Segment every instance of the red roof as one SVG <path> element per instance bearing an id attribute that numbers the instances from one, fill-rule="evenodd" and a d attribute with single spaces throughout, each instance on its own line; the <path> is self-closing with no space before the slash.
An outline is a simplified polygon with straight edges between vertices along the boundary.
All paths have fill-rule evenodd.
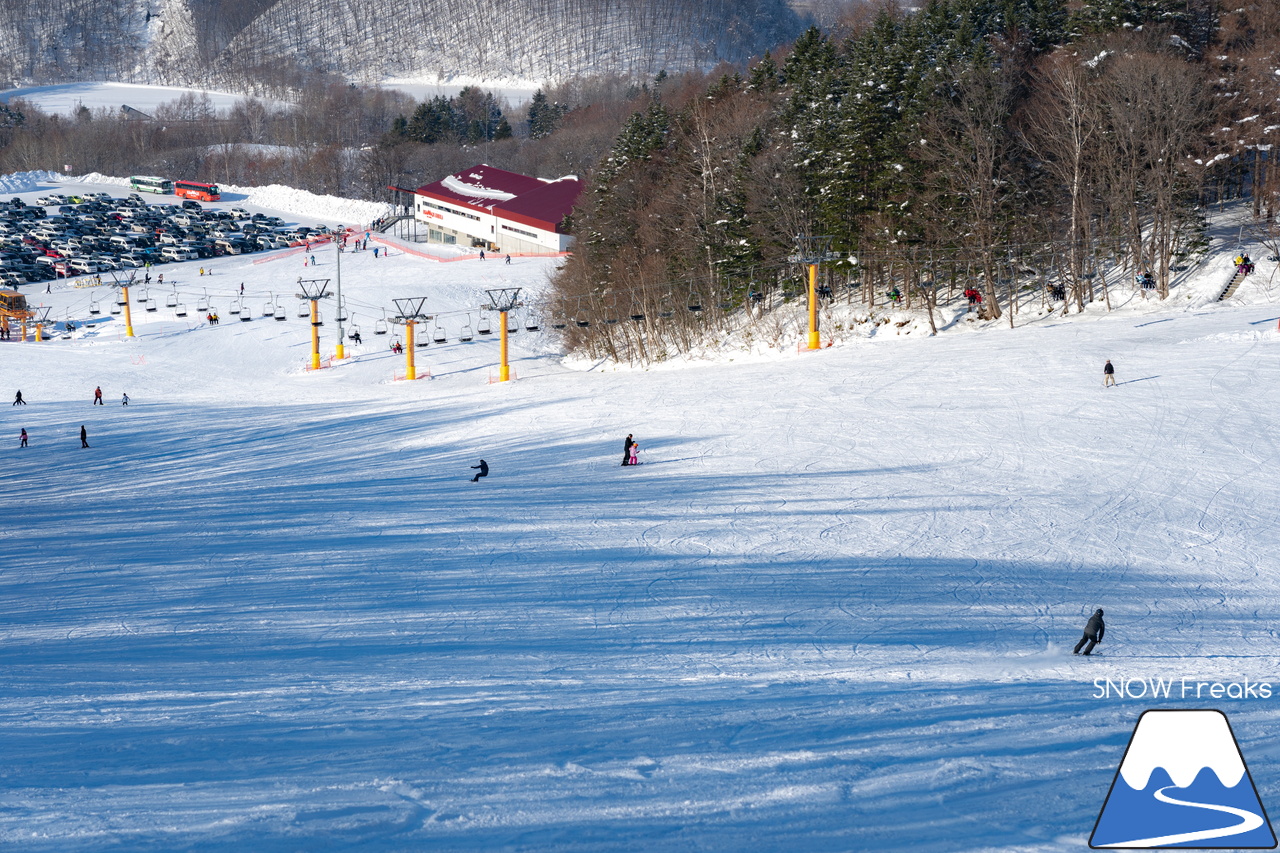
<path id="1" fill-rule="evenodd" d="M 582 189 L 582 181 L 572 175 L 552 181 L 546 181 L 481 164 L 417 189 L 416 193 L 462 207 L 471 207 L 511 221 L 550 231 L 557 231 L 560 223 L 572 210 L 573 205 Z"/>

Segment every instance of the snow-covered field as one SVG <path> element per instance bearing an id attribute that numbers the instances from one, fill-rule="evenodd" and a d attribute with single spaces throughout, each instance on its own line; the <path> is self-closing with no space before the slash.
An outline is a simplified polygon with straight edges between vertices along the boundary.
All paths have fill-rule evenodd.
<path id="1" fill-rule="evenodd" d="M 104 107 L 118 110 L 123 104 L 144 112 L 151 112 L 161 104 L 176 101 L 185 94 L 207 95 L 215 110 L 228 110 L 245 97 L 241 94 L 177 87 L 109 82 L 82 82 L 73 83 L 25 87 L 0 91 L 0 102 L 8 103 L 12 98 L 22 98 L 48 113 L 70 115 L 83 106 L 93 109 Z"/>
<path id="2" fill-rule="evenodd" d="M 214 109 L 220 111 L 229 110 L 246 97 L 241 94 L 189 88 L 98 81 L 25 87 L 0 91 L 0 103 L 8 103 L 11 99 L 20 98 L 51 114 L 71 115 L 83 105 L 91 109 L 106 108 L 117 110 L 124 104 L 148 114 L 164 103 L 172 103 L 188 93 L 198 96 L 207 96 Z M 410 79 L 397 79 L 384 82 L 382 88 L 399 90 L 421 101 L 437 96 L 453 97 L 470 84 L 492 92 L 516 106 L 527 102 L 539 87 L 536 82 L 523 80 L 487 81 L 478 79 L 460 78 L 439 82 Z"/>
<path id="3" fill-rule="evenodd" d="M 1138 715 L 1146 708 L 1222 708 L 1229 716 L 1265 805 L 1280 805 L 1280 595 L 1276 411 L 1280 411 L 1280 318 L 1267 261 L 1230 306 L 1206 300 L 1224 282 L 1222 257 L 1185 278 L 1170 301 L 1063 319 L 1025 313 L 1017 329 L 956 323 L 936 338 L 882 332 L 797 355 L 794 341 L 744 360 L 731 351 L 675 369 L 569 369 L 544 332 L 513 337 L 514 383 L 495 384 L 497 340 L 456 341 L 462 323 L 478 324 L 484 288 L 517 286 L 536 297 L 556 260 L 431 262 L 393 247 L 390 256 L 342 255 L 342 286 L 365 341 L 347 362 L 308 372 L 309 329 L 296 315 L 296 278 L 337 277 L 332 248 L 304 269 L 301 254 L 257 255 L 158 267 L 190 307 L 208 291 L 222 324 L 133 308 L 138 337 L 125 340 L 118 317 L 87 314 L 93 290 L 64 286 L 42 295 L 55 319 L 98 320 L 65 341 L 0 344 L 0 394 L 22 390 L 28 407 L 2 407 L 6 522 L 0 550 L 0 848 L 17 851 L 580 850 L 1083 851 Z M 394 298 L 424 296 L 452 341 L 416 350 L 420 382 L 392 381 L 405 364 L 372 329 Z M 1098 699 L 1093 679 L 1188 678 L 1187 698 Z M 1273 698 L 1195 698 L 1196 682 L 1271 682 Z M 1069 654 L 1094 608 L 1106 608 L 1109 632 L 1093 659 Z M 326 205 L 297 196 L 282 216 L 327 222 Z M 626 433 L 639 440 L 641 467 L 619 466 Z M 286 323 L 257 316 L 279 296 L 290 308 Z M 243 281 L 253 322 L 228 314 Z M 1120 385 L 1103 389 L 1101 365 L 1113 360 Z M 333 353 L 332 303 L 328 303 L 322 346 Z M 39 196 L 51 182 L 4 189 Z M 482 456 L 492 475 L 469 482 Z"/>

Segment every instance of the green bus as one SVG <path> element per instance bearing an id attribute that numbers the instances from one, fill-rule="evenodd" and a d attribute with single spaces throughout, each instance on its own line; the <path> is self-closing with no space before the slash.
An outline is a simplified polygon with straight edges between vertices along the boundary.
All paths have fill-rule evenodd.
<path id="1" fill-rule="evenodd" d="M 171 180 L 158 177 L 134 176 L 129 179 L 132 189 L 137 192 L 150 192 L 160 194 L 171 194 L 174 190 L 174 184 Z"/>

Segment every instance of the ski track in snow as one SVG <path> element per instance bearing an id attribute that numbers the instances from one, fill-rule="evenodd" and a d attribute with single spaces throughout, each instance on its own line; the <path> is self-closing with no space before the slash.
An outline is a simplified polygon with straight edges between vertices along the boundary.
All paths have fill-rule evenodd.
<path id="1" fill-rule="evenodd" d="M 308 331 L 298 320 L 237 322 L 225 309 L 243 280 L 252 306 L 292 292 L 300 261 L 225 259 L 157 268 L 191 301 L 206 289 L 224 313 L 220 327 L 135 311 L 139 337 L 126 342 L 115 319 L 51 344 L 0 344 L 1 389 L 23 389 L 28 408 L 6 407 L 6 521 L 0 582 L 0 848 L 27 851 L 249 850 L 1082 850 L 1143 701 L 1096 701 L 1092 679 L 1153 676 L 1265 681 L 1277 668 L 1275 421 L 1280 396 L 1275 334 L 1240 335 L 1273 307 L 1241 305 L 1146 325 L 1125 314 L 923 341 L 863 340 L 811 354 L 673 369 L 569 371 L 542 336 L 518 334 L 511 343 L 517 382 L 491 386 L 496 341 L 432 345 L 415 353 L 431 380 L 392 382 L 404 365 L 370 329 L 394 297 L 424 295 L 454 336 L 486 287 L 523 286 L 536 298 L 556 260 L 435 265 L 397 253 L 343 255 L 343 288 L 366 338 L 348 364 L 307 373 Z M 1265 701 L 1227 706 L 1254 770 L 1280 758 L 1280 727 Z M 1095 659 L 1068 654 L 1094 607 L 1106 607 L 1109 631 Z M 46 296 L 55 316 L 84 316 L 91 292 L 63 286 Z M 298 198 L 293 220 L 326 221 L 324 203 Z M 625 433 L 636 433 L 642 466 L 619 466 Z M 1101 388 L 1103 358 L 1116 360 L 1121 386 Z M 469 466 L 483 455 L 492 475 L 473 485 Z M 1262 799 L 1276 798 L 1275 773 L 1259 772 Z M 336 272 L 332 253 L 319 253 L 318 276 Z M 93 386 L 103 385 L 109 405 L 89 406 Z M 19 426 L 33 435 L 30 449 L 15 448 Z M 9 192 L 47 192 L 38 178 Z M 93 449 L 77 448 L 82 422 Z"/>

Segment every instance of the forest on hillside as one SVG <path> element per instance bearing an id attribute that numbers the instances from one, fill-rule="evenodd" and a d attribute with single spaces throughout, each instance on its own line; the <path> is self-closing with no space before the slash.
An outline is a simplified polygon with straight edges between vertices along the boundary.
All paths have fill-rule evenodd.
<path id="1" fill-rule="evenodd" d="M 775 44 L 794 39 L 806 24 L 785 0 L 378 0 L 357 4 L 336 0 L 0 0 L 0 89 L 69 81 L 102 80 L 207 88 L 272 97 L 283 97 L 308 75 L 325 74 L 363 86 L 390 79 L 446 82 L 456 78 L 483 79 L 563 80 L 585 74 L 654 74 L 659 71 L 709 67 L 720 61 L 741 62 Z"/>
<path id="2" fill-rule="evenodd" d="M 933 315 L 938 299 L 972 287 L 982 292 L 985 317 L 1014 319 L 1015 293 L 1038 287 L 1075 312 L 1149 272 L 1154 296 L 1167 299 L 1171 277 L 1203 248 L 1205 211 L 1228 198 L 1250 195 L 1262 228 L 1273 226 L 1280 181 L 1268 161 L 1280 118 L 1280 7 L 1270 0 L 1245 0 L 1226 9 L 1212 0 L 1087 0 L 1069 7 L 1063 0 L 932 0 L 913 15 L 882 9 L 838 36 L 812 29 L 786 50 L 702 81 L 687 77 L 647 90 L 592 179 L 574 215 L 577 250 L 557 279 L 556 313 L 570 318 L 570 346 L 615 359 L 650 360 L 684 350 L 730 317 L 800 295 L 809 260 L 822 260 L 822 293 L 874 305 L 888 293 Z"/>

